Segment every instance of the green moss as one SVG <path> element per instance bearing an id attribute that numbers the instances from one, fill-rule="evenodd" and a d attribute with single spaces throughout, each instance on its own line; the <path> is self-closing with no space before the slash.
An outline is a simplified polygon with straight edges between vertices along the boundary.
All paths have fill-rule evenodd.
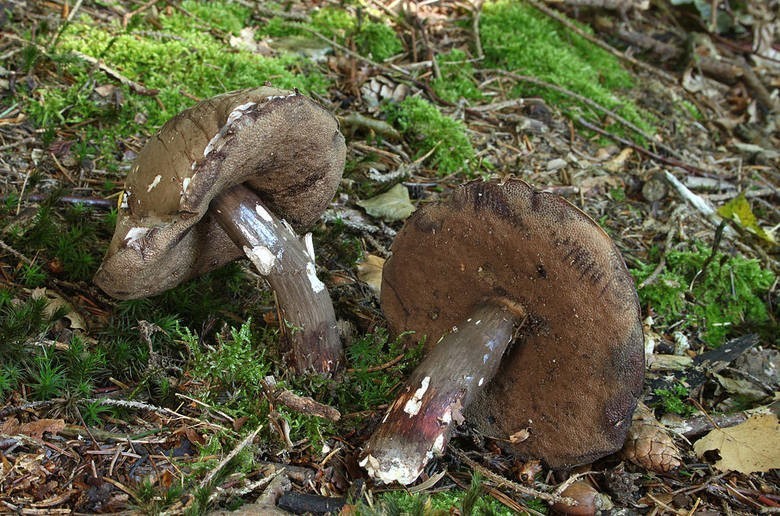
<path id="1" fill-rule="evenodd" d="M 399 128 L 415 151 L 415 160 L 431 152 L 427 163 L 438 170 L 441 176 L 457 173 L 461 173 L 468 177 L 473 175 L 475 152 L 467 135 L 464 124 L 445 115 L 434 105 L 427 101 L 418 97 L 408 97 L 398 104 L 386 104 L 385 109 L 389 120 Z"/>
<path id="2" fill-rule="evenodd" d="M 354 38 L 357 47 L 362 54 L 375 60 L 381 62 L 388 58 L 401 52 L 403 47 L 394 30 L 382 23 L 370 22 L 365 22 L 360 28 Z"/>
<path id="3" fill-rule="evenodd" d="M 468 490 L 456 488 L 431 494 L 421 493 L 411 493 L 407 491 L 390 491 L 378 495 L 373 507 L 368 507 L 361 503 L 355 507 L 355 513 L 362 516 L 375 515 L 400 514 L 414 516 L 444 516 L 454 514 L 472 515 L 476 516 L 501 515 L 513 515 L 512 511 L 493 498 L 482 493 L 482 478 L 478 475 L 474 475 Z"/>
<path id="4" fill-rule="evenodd" d="M 228 1 L 214 1 L 204 2 L 191 0 L 181 1 L 181 8 L 195 17 L 197 21 L 203 23 L 206 30 L 215 29 L 236 35 L 247 25 L 252 13 L 250 8 L 243 5 L 238 2 Z M 190 31 L 192 27 L 192 19 L 186 16 L 167 17 L 169 29 L 173 28 L 173 24 L 176 23 L 176 32 Z"/>
<path id="5" fill-rule="evenodd" d="M 665 413 L 672 413 L 686 417 L 691 415 L 695 412 L 695 408 L 687 402 L 690 393 L 688 388 L 684 383 L 685 379 L 683 377 L 682 381 L 678 381 L 668 389 L 657 389 L 653 392 L 660 398 L 660 405 L 663 409 Z"/>
<path id="6" fill-rule="evenodd" d="M 454 50 L 436 57 L 442 77 L 434 79 L 431 84 L 436 94 L 444 100 L 454 103 L 463 98 L 469 100 L 482 100 L 484 96 L 477 86 L 472 65 L 468 60 L 468 56 L 461 50 Z"/>
<path id="7" fill-rule="evenodd" d="M 573 91 L 617 112 L 646 131 L 653 132 L 649 114 L 642 113 L 631 100 L 619 94 L 620 90 L 631 88 L 633 84 L 630 76 L 621 66 L 617 59 L 524 3 L 505 0 L 485 4 L 480 27 L 485 58 L 485 67 L 499 68 L 525 75 L 532 76 Z M 576 103 L 558 93 L 525 84 L 519 84 L 515 93 L 519 96 L 540 95 L 552 104 L 561 106 L 573 116 Z M 587 109 L 583 106 L 577 106 L 577 110 Z"/>
<path id="8" fill-rule="evenodd" d="M 711 251 L 702 246 L 693 251 L 672 251 L 666 254 L 666 266 L 654 282 L 639 290 L 641 302 L 655 311 L 661 323 L 669 325 L 682 322 L 681 327 L 696 330 L 703 341 L 712 346 L 719 346 L 741 326 L 748 325 L 758 330 L 769 323 L 769 314 L 762 296 L 766 296 L 775 279 L 773 272 L 761 268 L 757 261 L 728 255 L 718 252 L 710 259 Z M 656 267 L 652 264 L 642 264 L 632 272 L 638 284 L 647 279 Z"/>
<path id="9" fill-rule="evenodd" d="M 310 62 L 293 55 L 271 58 L 231 48 L 216 34 L 224 32 L 236 33 L 249 22 L 250 10 L 232 2 L 184 2 L 183 7 L 191 16 L 177 10 L 153 19 L 135 18 L 127 29 L 117 25 L 98 25 L 84 15 L 67 26 L 48 58 L 60 80 L 48 82 L 37 89 L 26 100 L 24 109 L 36 126 L 47 128 L 46 139 L 51 142 L 59 126 L 79 126 L 72 147 L 74 155 L 93 157 L 110 171 L 119 171 L 117 150 L 122 140 L 143 131 L 152 132 L 174 115 L 194 102 L 183 93 L 205 98 L 227 91 L 269 83 L 282 88 L 297 88 L 305 92 L 324 93 L 330 81 Z M 123 85 L 118 87 L 118 96 L 101 97 L 94 90 L 95 85 L 116 84 L 118 82 L 76 56 L 75 51 L 97 58 L 129 79 L 157 92 L 155 96 L 140 95 Z M 40 63 L 40 56 L 36 56 L 31 63 Z"/>

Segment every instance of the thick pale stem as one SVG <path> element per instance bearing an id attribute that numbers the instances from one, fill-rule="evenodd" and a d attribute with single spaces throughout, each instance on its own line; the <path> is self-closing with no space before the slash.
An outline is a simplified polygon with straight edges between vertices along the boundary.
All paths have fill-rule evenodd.
<path id="1" fill-rule="evenodd" d="M 387 483 L 394 481 L 407 485 L 416 479 L 433 456 L 442 454 L 449 439 L 453 423 L 463 423 L 463 410 L 472 402 L 478 390 L 488 384 L 498 370 L 502 357 L 512 340 L 514 331 L 525 315 L 523 308 L 505 300 L 487 300 L 478 306 L 469 317 L 441 339 L 411 375 L 401 394 L 391 406 L 380 425 L 367 443 L 363 459 L 360 464 L 374 478 Z"/>
<path id="2" fill-rule="evenodd" d="M 298 371 L 313 370 L 320 372 L 332 372 L 340 365 L 342 345 L 338 333 L 334 309 L 328 291 L 316 275 L 313 249 L 295 234 L 288 224 L 267 210 L 258 196 L 244 186 L 237 185 L 222 193 L 212 201 L 212 214 L 234 242 L 241 247 L 260 273 L 265 277 L 275 292 L 281 313 L 288 330 L 294 366 Z"/>

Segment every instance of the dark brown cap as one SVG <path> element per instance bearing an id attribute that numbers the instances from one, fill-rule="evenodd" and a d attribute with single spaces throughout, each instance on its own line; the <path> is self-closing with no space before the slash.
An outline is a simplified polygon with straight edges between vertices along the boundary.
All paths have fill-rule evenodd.
<path id="1" fill-rule="evenodd" d="M 102 264 L 95 277 L 95 283 L 112 296 L 123 299 L 139 298 L 163 292 L 185 280 L 212 270 L 245 254 L 208 214 L 209 202 L 229 186 L 242 183 L 257 193 L 265 205 L 296 228 L 305 227 L 318 219 L 337 190 L 345 162 L 346 148 L 336 120 L 331 114 L 309 98 L 298 93 L 263 87 L 224 94 L 198 103 L 167 122 L 142 150 L 128 176 L 114 236 Z"/>
<path id="2" fill-rule="evenodd" d="M 644 357 L 640 311 L 633 281 L 614 243 L 592 219 L 562 198 L 536 190 L 521 180 L 508 180 L 504 183 L 475 181 L 458 188 L 449 202 L 426 206 L 417 210 L 398 234 L 392 246 L 393 256 L 385 263 L 381 296 L 382 307 L 393 332 L 414 331 L 417 339 L 425 336 L 429 348 L 469 314 L 484 298 L 503 297 L 522 305 L 528 315 L 511 349 L 507 353 L 496 376 L 467 411 L 467 418 L 488 436 L 498 439 L 520 456 L 540 458 L 555 469 L 588 462 L 621 448 L 644 381 Z"/>

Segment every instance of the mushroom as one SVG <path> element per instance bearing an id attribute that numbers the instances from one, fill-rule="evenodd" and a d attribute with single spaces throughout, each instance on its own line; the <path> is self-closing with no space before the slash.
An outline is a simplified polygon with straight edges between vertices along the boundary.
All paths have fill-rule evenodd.
<path id="1" fill-rule="evenodd" d="M 172 118 L 142 148 L 129 174 L 119 208 L 116 231 L 94 281 L 105 293 L 124 300 L 155 295 L 243 256 L 247 256 L 274 289 L 281 313 L 289 329 L 293 363 L 297 369 L 324 372 L 334 370 L 340 362 L 341 348 L 333 306 L 325 286 L 316 276 L 311 234 L 301 239 L 294 232 L 313 224 L 324 211 L 338 187 L 345 162 L 346 147 L 335 118 L 315 102 L 299 93 L 263 87 L 224 94 L 201 102 Z"/>
<path id="2" fill-rule="evenodd" d="M 457 189 L 449 202 L 420 207 L 396 236 L 383 272 L 381 304 L 392 332 L 414 331 L 415 339 L 426 338 L 427 356 L 412 374 L 365 447 L 361 465 L 378 481 L 412 483 L 433 456 L 443 453 L 454 423 L 467 421 L 520 457 L 541 459 L 554 469 L 585 463 L 621 448 L 642 386 L 644 370 L 642 327 L 634 283 L 614 243 L 593 220 L 562 198 L 535 190 L 524 181 L 511 179 L 504 182 L 471 182 Z"/>

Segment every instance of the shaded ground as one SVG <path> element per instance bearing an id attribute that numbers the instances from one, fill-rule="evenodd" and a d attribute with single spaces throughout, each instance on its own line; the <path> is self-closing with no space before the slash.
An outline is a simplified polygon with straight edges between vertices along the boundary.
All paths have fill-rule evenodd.
<path id="1" fill-rule="evenodd" d="M 358 512 L 517 511 L 544 512 L 574 473 L 610 498 L 616 509 L 628 512 L 729 513 L 776 512 L 780 506 L 777 449 L 777 229 L 780 56 L 775 2 L 760 3 L 721 12 L 712 31 L 700 4 L 609 9 L 563 2 L 561 11 L 510 3 L 373 3 L 361 6 L 322 2 L 267 4 L 171 2 L 3 3 L 0 75 L 0 246 L 0 359 L 0 501 L 8 512 L 205 512 L 255 502 L 254 510 L 267 513 L 282 490 L 281 506 L 304 511 L 302 492 L 320 509 L 345 503 Z M 638 285 L 645 322 L 648 369 L 644 401 L 653 410 L 640 412 L 625 451 L 571 472 L 555 472 L 501 452 L 500 443 L 463 426 L 444 457 L 431 463 L 415 496 L 371 484 L 357 464 L 360 450 L 420 354 L 388 338 L 371 276 L 389 250 L 407 201 L 377 201 L 375 213 L 363 202 L 401 183 L 415 206 L 445 197 L 468 178 L 511 176 L 566 197 L 600 223 L 619 246 Z M 283 331 L 265 283 L 245 264 L 233 265 L 150 300 L 115 302 L 90 283 L 112 233 L 123 179 L 142 144 L 161 123 L 197 99 L 266 82 L 285 88 L 299 87 L 338 115 L 349 146 L 342 188 L 314 233 L 320 275 L 331 291 L 347 345 L 348 372 L 332 380 L 292 374 L 283 361 Z M 564 12 L 596 30 L 593 37 L 653 65 L 617 61 L 573 33 L 585 24 L 565 27 L 552 19 Z M 756 429 L 728 437 L 740 451 L 736 460 L 722 442 L 709 452 L 701 439 L 717 426 L 737 428 L 750 417 Z M 283 400 L 292 393 L 340 410 L 340 417 L 320 418 Z"/>

